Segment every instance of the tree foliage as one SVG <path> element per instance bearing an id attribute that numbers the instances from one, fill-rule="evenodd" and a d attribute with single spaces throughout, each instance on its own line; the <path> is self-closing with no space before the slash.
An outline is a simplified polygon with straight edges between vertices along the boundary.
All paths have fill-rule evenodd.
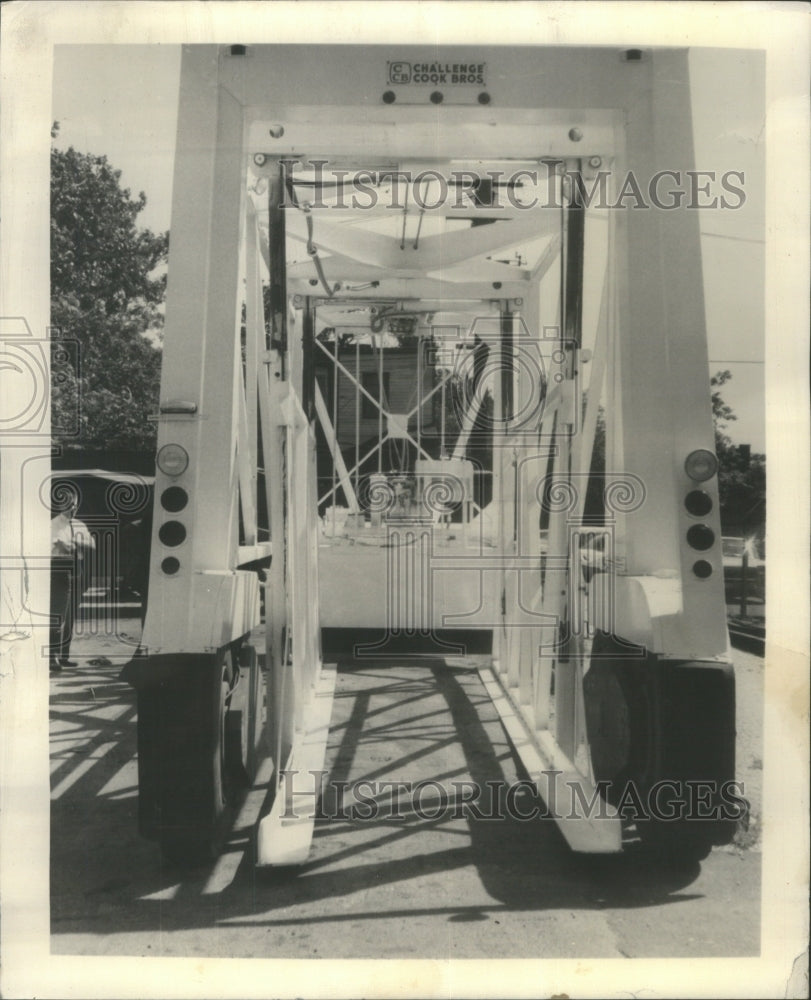
<path id="1" fill-rule="evenodd" d="M 51 151 L 51 318 L 55 353 L 68 361 L 54 364 L 52 408 L 55 440 L 68 448 L 150 450 L 154 447 L 155 425 L 146 418 L 157 408 L 161 352 L 155 341 L 159 340 L 166 278 L 161 271 L 168 255 L 168 233 L 156 234 L 137 225 L 137 217 L 147 203 L 142 191 L 136 199 L 120 184 L 121 172 L 112 167 L 105 156 L 80 153 L 73 149 Z M 61 340 L 65 346 L 75 344 L 78 350 L 62 351 Z"/>
<path id="2" fill-rule="evenodd" d="M 716 448 L 720 456 L 721 451 L 732 447 L 731 439 L 724 432 L 729 422 L 738 419 L 730 406 L 724 402 L 720 390 L 732 377 L 730 370 L 717 371 L 710 379 L 711 393 L 711 400 L 716 442 Z"/>
<path id="3" fill-rule="evenodd" d="M 716 451 L 719 463 L 719 494 L 722 528 L 725 534 L 736 535 L 756 535 L 763 537 L 765 530 L 766 506 L 766 455 L 750 453 L 748 447 L 734 445 L 729 435 L 725 433 L 728 423 L 737 419 L 731 407 L 725 403 L 720 390 L 733 377 L 728 369 L 716 372 L 711 379 L 711 395 L 715 434 Z"/>
<path id="4" fill-rule="evenodd" d="M 764 454 L 751 454 L 747 446 L 736 446 L 726 431 L 729 424 L 737 419 L 734 409 L 723 400 L 722 389 L 732 378 L 730 370 L 720 370 L 710 379 L 712 412 L 714 424 L 716 452 L 719 460 L 719 495 L 722 530 L 725 534 L 763 537 L 765 532 L 766 462 Z M 586 520 L 600 524 L 603 517 L 602 494 L 605 465 L 605 449 L 606 429 L 604 409 L 599 407 L 592 457 L 591 472 L 585 506 Z"/>

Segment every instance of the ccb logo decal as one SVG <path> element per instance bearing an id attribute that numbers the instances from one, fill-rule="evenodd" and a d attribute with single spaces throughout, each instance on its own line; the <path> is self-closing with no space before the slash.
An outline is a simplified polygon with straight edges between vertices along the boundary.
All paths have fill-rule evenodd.
<path id="1" fill-rule="evenodd" d="M 392 61 L 387 63 L 389 84 L 401 85 L 405 84 L 426 85 L 430 84 L 459 85 L 485 85 L 486 62 L 451 63 L 441 62 L 426 62 Z"/>
<path id="2" fill-rule="evenodd" d="M 411 82 L 411 63 L 398 61 L 388 63 L 388 81 L 392 84 L 407 84 Z"/>

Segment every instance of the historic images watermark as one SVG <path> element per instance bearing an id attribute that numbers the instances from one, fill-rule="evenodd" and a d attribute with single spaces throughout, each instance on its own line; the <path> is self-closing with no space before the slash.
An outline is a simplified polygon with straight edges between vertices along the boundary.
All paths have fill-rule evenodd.
<path id="1" fill-rule="evenodd" d="M 661 169 L 646 177 L 634 171 L 617 172 L 604 168 L 601 157 L 591 157 L 588 168 L 572 168 L 571 161 L 547 160 L 539 167 L 522 167 L 511 170 L 433 169 L 353 169 L 330 165 L 330 160 L 285 158 L 275 161 L 283 166 L 287 182 L 281 207 L 367 211 L 383 208 L 401 212 L 411 206 L 421 211 L 461 211 L 473 205 L 494 210 L 560 209 L 573 200 L 585 208 L 608 210 L 637 209 L 647 210 L 704 209 L 738 210 L 746 204 L 745 170 Z M 275 162 L 262 153 L 254 155 L 254 164 L 260 168 Z M 298 184 L 306 185 L 306 198 L 296 190 Z"/>
<path id="2" fill-rule="evenodd" d="M 285 797 L 282 820 L 406 821 L 468 820 L 477 821 L 529 821 L 538 819 L 589 820 L 609 819 L 618 814 L 627 821 L 738 821 L 745 817 L 748 809 L 743 781 L 681 780 L 662 779 L 644 788 L 630 780 L 615 785 L 610 780 L 599 781 L 589 791 L 582 782 L 564 777 L 560 770 L 541 770 L 537 783 L 525 779 L 513 783 L 495 779 L 481 783 L 471 780 L 452 781 L 393 779 L 326 780 L 327 770 L 281 771 Z M 303 799 L 311 803 L 320 795 L 317 807 L 300 805 Z"/>

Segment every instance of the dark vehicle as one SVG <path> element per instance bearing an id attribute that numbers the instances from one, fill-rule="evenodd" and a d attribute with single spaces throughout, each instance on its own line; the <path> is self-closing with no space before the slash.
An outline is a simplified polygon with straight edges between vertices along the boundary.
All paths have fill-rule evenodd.
<path id="1" fill-rule="evenodd" d="M 50 489 L 51 517 L 63 509 L 70 495 L 78 497 L 76 519 L 85 525 L 95 545 L 85 562 L 81 585 L 86 605 L 104 605 L 108 607 L 123 602 L 138 602 L 144 610 L 148 583 L 154 477 L 96 469 L 69 469 L 52 472 Z"/>

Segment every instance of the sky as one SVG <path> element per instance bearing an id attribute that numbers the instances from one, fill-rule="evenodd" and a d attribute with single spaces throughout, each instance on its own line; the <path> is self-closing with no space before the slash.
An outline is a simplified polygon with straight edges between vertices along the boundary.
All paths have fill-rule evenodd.
<path id="1" fill-rule="evenodd" d="M 710 370 L 729 369 L 733 375 L 722 394 L 739 418 L 726 429 L 735 443 L 749 443 L 755 452 L 765 451 L 764 381 L 764 154 L 765 82 L 761 52 L 740 50 L 693 49 L 690 65 L 694 99 L 694 134 L 697 168 L 721 174 L 728 170 L 743 171 L 746 201 L 737 211 L 703 210 L 701 223 Z M 88 46 L 58 45 L 54 49 L 53 119 L 60 122 L 59 147 L 106 155 L 134 195 L 143 190 L 148 201 L 139 223 L 154 230 L 170 229 L 172 180 L 180 65 L 180 46 L 155 45 Z"/>

